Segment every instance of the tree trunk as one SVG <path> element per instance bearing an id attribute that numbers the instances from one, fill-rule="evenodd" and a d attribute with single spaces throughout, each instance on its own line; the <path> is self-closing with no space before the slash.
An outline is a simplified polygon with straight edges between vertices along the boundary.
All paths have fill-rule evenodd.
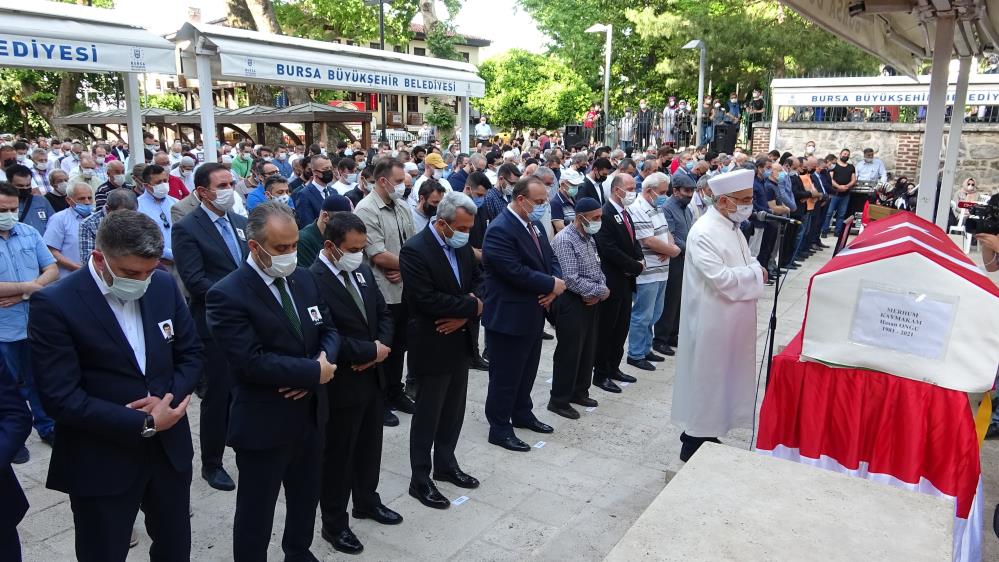
<path id="1" fill-rule="evenodd" d="M 423 22 L 425 34 L 429 35 L 433 27 L 438 23 L 439 19 L 436 13 L 436 9 L 434 0 L 420 0 L 419 7 Z"/>
<path id="2" fill-rule="evenodd" d="M 68 138 L 73 136 L 71 128 L 55 124 L 54 119 L 70 115 L 77 100 L 76 94 L 80 86 L 82 77 L 79 73 L 61 72 L 60 81 L 54 102 L 50 104 L 31 101 L 32 109 L 36 111 L 49 125 L 54 135 L 63 138 Z M 21 85 L 24 99 L 31 99 L 37 91 L 34 85 L 26 81 Z"/>
<path id="3" fill-rule="evenodd" d="M 271 0 L 244 0 L 247 8 L 251 15 L 257 31 L 283 35 L 280 25 L 277 20 L 273 5 Z M 284 87 L 290 105 L 295 105 L 311 101 L 311 97 L 307 88 L 301 87 Z"/>

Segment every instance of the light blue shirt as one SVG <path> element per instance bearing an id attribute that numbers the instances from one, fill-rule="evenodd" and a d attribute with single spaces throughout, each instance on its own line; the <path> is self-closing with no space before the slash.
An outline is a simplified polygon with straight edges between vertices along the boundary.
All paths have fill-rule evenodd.
<path id="1" fill-rule="evenodd" d="M 81 264 L 80 255 L 79 239 L 80 223 L 85 219 L 71 206 L 53 215 L 43 236 L 43 240 L 48 247 L 57 250 L 66 258 L 78 264 Z M 73 271 L 59 265 L 60 279 Z"/>
<path id="2" fill-rule="evenodd" d="M 256 206 L 268 200 L 264 186 L 260 185 L 248 194 L 246 198 L 246 206 L 248 212 Z M 295 208 L 293 200 L 289 199 L 287 203 L 289 207 L 293 209 Z"/>
<path id="3" fill-rule="evenodd" d="M 155 222 L 160 229 L 164 239 L 163 259 L 173 260 L 171 244 L 171 238 L 172 220 L 170 211 L 173 205 L 177 203 L 176 199 L 168 195 L 163 200 L 157 200 L 147 191 L 137 198 L 138 205 L 137 211 L 148 216 Z"/>
<path id="4" fill-rule="evenodd" d="M 875 158 L 869 163 L 863 160 L 856 163 L 855 166 L 858 181 L 878 181 L 883 183 L 887 181 L 887 173 L 884 164 L 880 159 Z"/>
<path id="5" fill-rule="evenodd" d="M 35 228 L 40 234 L 44 234 L 49 221 L 55 213 L 50 203 L 43 195 L 31 196 L 30 200 L 20 201 L 19 202 L 18 212 L 20 217 L 26 203 L 30 201 L 30 207 L 27 213 L 25 214 L 22 222 Z"/>
<path id="6" fill-rule="evenodd" d="M 0 237 L 0 282 L 28 282 L 37 279 L 42 269 L 56 262 L 55 261 L 38 231 L 29 224 L 16 223 L 6 238 Z M 0 341 L 11 342 L 27 339 L 28 301 L 23 301 L 8 307 L 0 307 Z"/>
<path id="7" fill-rule="evenodd" d="M 780 202 L 789 208 L 792 212 L 796 211 L 796 203 L 790 180 L 790 174 L 785 174 L 783 180 L 778 179 L 778 194 Z"/>
<path id="8" fill-rule="evenodd" d="M 442 248 L 454 274 L 454 275 L 460 286 L 461 281 L 455 250 L 444 241 L 435 228 L 429 227 L 428 228 Z"/>

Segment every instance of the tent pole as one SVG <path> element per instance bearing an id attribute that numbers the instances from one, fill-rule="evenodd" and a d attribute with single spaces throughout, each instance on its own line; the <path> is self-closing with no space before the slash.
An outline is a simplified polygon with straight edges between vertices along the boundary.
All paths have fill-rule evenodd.
<path id="1" fill-rule="evenodd" d="M 779 115 L 779 107 L 776 102 L 776 96 L 772 93 L 771 106 L 771 115 L 770 132 L 768 144 L 768 151 L 772 151 L 776 149 Z M 749 143 L 753 143 L 753 139 L 749 139 Z M 754 153 L 755 151 L 755 145 L 754 147 Z"/>
<path id="2" fill-rule="evenodd" d="M 930 87 L 923 144 L 922 161 L 918 178 L 919 190 L 917 206 L 917 214 L 933 223 L 939 191 L 937 185 L 937 176 L 940 169 L 940 162 L 945 114 L 947 102 L 946 98 L 949 73 L 949 61 L 953 50 L 954 28 L 954 16 L 949 14 L 941 14 L 936 19 Z"/>
<path id="3" fill-rule="evenodd" d="M 216 143 L 215 106 L 212 91 L 212 85 L 213 81 L 211 69 L 211 60 L 208 54 L 197 52 L 195 57 L 196 61 L 196 71 L 199 88 L 200 122 L 202 130 L 205 162 L 217 162 L 218 158 Z"/>
<path id="4" fill-rule="evenodd" d="M 949 133 L 939 199 L 937 203 L 936 216 L 936 224 L 946 231 L 949 216 L 950 203 L 954 187 L 954 183 L 961 136 L 964 120 L 964 113 L 968 87 L 971 64 L 971 56 L 960 57 L 959 71 Z"/>
<path id="5" fill-rule="evenodd" d="M 141 109 L 139 98 L 138 73 L 120 73 L 123 82 L 126 106 L 126 115 L 130 156 L 127 167 L 129 174 L 139 158 L 144 165 L 144 151 Z"/>
<path id="6" fill-rule="evenodd" d="M 470 135 L 468 130 L 470 121 L 468 100 L 468 96 L 458 97 L 458 118 L 456 130 L 459 136 L 460 146 L 459 152 L 469 154 L 469 139 Z"/>

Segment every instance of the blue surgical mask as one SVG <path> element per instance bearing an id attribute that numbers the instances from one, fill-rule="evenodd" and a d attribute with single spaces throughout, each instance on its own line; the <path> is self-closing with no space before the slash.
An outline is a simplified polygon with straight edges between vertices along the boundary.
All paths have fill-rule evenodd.
<path id="1" fill-rule="evenodd" d="M 548 209 L 548 203 L 547 202 L 535 206 L 531 212 L 529 216 L 530 221 L 539 221 L 543 218 L 545 214 Z"/>
<path id="2" fill-rule="evenodd" d="M 685 168 L 689 171 L 693 169 L 694 165 L 694 162 L 692 161 L 687 161 L 685 164 Z"/>
<path id="3" fill-rule="evenodd" d="M 670 198 L 666 195 L 657 195 L 655 202 L 655 205 L 657 208 L 662 207 L 668 200 Z"/>
<path id="4" fill-rule="evenodd" d="M 785 180 L 787 176 L 787 172 L 786 171 L 782 171 L 778 173 L 778 181 L 783 181 Z"/>
<path id="5" fill-rule="evenodd" d="M 94 205 L 78 203 L 73 206 L 76 212 L 83 217 L 88 217 L 92 213 L 94 209 Z"/>
<path id="6" fill-rule="evenodd" d="M 446 243 L 451 247 L 457 249 L 467 245 L 469 238 L 469 233 L 455 231 L 445 222 L 447 229 L 451 231 L 451 237 L 445 239 Z"/>
<path id="7" fill-rule="evenodd" d="M 474 197 L 472 198 L 477 208 L 479 208 L 483 206 L 485 198 L 484 196 L 480 196 L 478 197 Z"/>

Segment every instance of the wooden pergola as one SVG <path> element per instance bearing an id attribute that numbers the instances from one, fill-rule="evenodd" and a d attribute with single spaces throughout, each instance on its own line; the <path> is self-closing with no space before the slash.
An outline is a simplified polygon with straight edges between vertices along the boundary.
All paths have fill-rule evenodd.
<path id="1" fill-rule="evenodd" d="M 235 109 L 215 108 L 216 138 L 224 138 L 224 130 L 228 128 L 245 138 L 260 144 L 264 143 L 266 126 L 276 128 L 289 137 L 293 144 L 300 144 L 300 137 L 285 124 L 296 123 L 303 125 L 305 146 L 313 144 L 313 124 L 330 124 L 352 141 L 360 141 L 364 148 L 369 148 L 371 140 L 371 112 L 359 111 L 312 102 L 301 104 L 280 108 L 255 105 Z M 179 112 L 156 108 L 141 109 L 141 118 L 144 125 L 156 128 L 161 142 L 167 129 L 174 130 L 176 138 L 195 142 L 201 138 L 201 109 Z M 124 109 L 106 111 L 86 111 L 55 119 L 56 123 L 78 129 L 94 140 L 99 139 L 92 129 L 98 129 L 121 139 L 122 135 L 108 125 L 125 125 L 127 121 Z M 360 122 L 362 130 L 361 139 L 356 138 L 345 125 Z M 185 129 L 190 129 L 191 135 L 186 134 Z"/>

